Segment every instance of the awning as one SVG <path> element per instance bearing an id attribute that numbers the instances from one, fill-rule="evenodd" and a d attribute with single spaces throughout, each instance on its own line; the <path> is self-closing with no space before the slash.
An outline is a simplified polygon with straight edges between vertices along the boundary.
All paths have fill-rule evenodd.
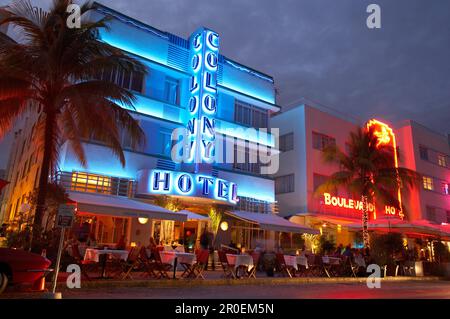
<path id="1" fill-rule="evenodd" d="M 291 222 L 283 218 L 273 214 L 255 213 L 243 211 L 235 211 L 231 212 L 227 212 L 227 214 L 236 218 L 252 223 L 258 224 L 262 229 L 275 231 L 296 233 L 300 233 L 319 234 L 319 231 L 314 229 Z"/>
<path id="2" fill-rule="evenodd" d="M 369 221 L 368 225 L 369 231 L 373 230 L 399 232 L 408 234 L 409 233 L 440 237 L 450 237 L 450 231 L 446 229 L 446 226 L 439 225 L 430 223 L 429 221 L 423 220 L 418 220 L 410 222 L 397 219 L 379 219 Z M 347 227 L 360 230 L 362 229 L 362 223 L 355 223 L 353 224 L 346 225 Z"/>
<path id="3" fill-rule="evenodd" d="M 192 212 L 191 212 L 187 210 L 183 210 L 178 212 L 179 213 L 187 215 L 187 220 L 194 221 L 208 221 L 211 219 L 207 216 L 202 215 Z"/>
<path id="4" fill-rule="evenodd" d="M 77 208 L 78 212 L 113 216 L 128 217 L 144 217 L 152 219 L 164 220 L 185 221 L 187 220 L 187 215 L 182 213 L 176 213 L 156 205 L 150 204 L 124 197 L 88 193 L 68 192 L 69 199 L 77 203 Z"/>

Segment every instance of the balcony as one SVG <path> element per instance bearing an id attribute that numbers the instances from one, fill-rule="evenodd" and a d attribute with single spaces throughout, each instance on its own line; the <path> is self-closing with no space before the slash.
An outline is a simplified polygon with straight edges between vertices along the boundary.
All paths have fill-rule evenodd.
<path id="1" fill-rule="evenodd" d="M 134 193 L 135 182 L 129 179 L 92 174 L 81 172 L 58 172 L 56 178 L 56 182 L 68 191 L 75 191 L 80 192 L 93 193 L 126 197 L 132 197 Z"/>

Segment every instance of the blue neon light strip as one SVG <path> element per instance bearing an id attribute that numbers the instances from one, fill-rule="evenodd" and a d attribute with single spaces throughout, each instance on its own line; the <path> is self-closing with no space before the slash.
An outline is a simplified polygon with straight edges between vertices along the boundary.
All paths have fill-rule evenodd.
<path id="1" fill-rule="evenodd" d="M 264 80 L 269 82 L 273 84 L 274 82 L 275 81 L 271 78 L 262 74 L 245 67 L 239 64 L 237 64 L 225 58 L 224 61 L 228 64 L 239 70 L 250 74 Z"/>

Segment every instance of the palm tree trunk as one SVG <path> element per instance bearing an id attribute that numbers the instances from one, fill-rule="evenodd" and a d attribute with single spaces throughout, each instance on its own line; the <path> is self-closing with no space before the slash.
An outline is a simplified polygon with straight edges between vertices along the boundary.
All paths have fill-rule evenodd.
<path id="1" fill-rule="evenodd" d="M 44 214 L 46 209 L 45 206 L 47 191 L 49 172 L 50 174 L 51 167 L 53 143 L 53 136 L 56 124 L 56 115 L 51 113 L 47 113 L 45 121 L 44 142 L 44 150 L 41 169 L 39 181 L 36 208 L 34 217 L 32 242 L 31 246 L 33 251 L 40 253 L 38 250 L 40 238 L 42 234 L 42 223 Z"/>
<path id="2" fill-rule="evenodd" d="M 368 217 L 369 219 L 368 212 L 368 198 L 366 195 L 362 195 L 361 202 L 362 200 L 362 219 L 363 237 L 364 247 L 368 248 L 370 245 L 369 235 L 368 228 Z"/>

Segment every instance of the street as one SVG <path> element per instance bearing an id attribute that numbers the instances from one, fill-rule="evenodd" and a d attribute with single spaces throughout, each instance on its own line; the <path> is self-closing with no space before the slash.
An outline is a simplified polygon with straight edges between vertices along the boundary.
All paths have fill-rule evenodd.
<path id="1" fill-rule="evenodd" d="M 249 285 L 178 287 L 155 288 L 143 287 L 99 288 L 63 290 L 63 298 L 68 299 L 193 299 L 310 299 L 426 299 L 450 299 L 450 281 L 406 281 L 404 282 L 382 282 L 380 289 L 368 289 L 365 283 L 313 283 L 270 285 Z M 0 298 L 39 298 L 39 294 L 7 293 Z"/>

